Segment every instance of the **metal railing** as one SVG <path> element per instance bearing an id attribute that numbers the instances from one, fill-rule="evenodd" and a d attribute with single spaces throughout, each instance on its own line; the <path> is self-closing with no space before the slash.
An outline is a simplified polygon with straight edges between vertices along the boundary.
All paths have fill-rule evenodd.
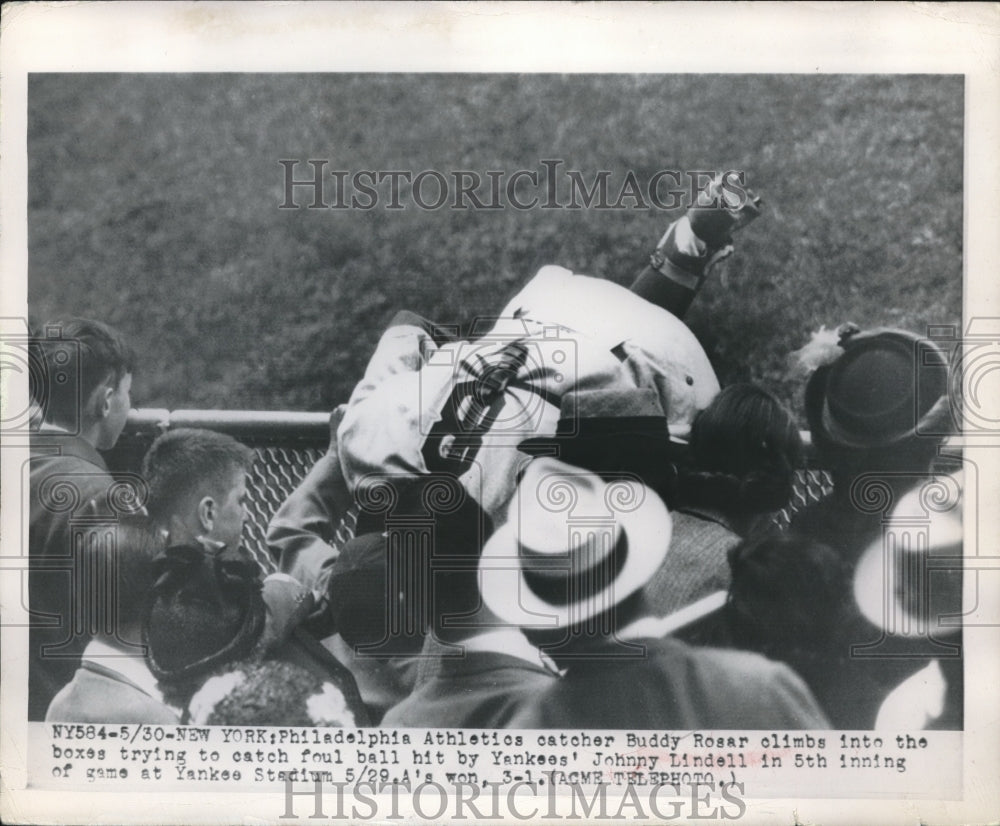
<path id="1" fill-rule="evenodd" d="M 168 430 L 184 427 L 205 428 L 227 433 L 253 448 L 256 455 L 248 476 L 247 519 L 244 526 L 244 544 L 265 573 L 273 572 L 277 566 L 266 544 L 266 529 L 276 510 L 326 450 L 329 442 L 329 414 L 283 411 L 186 410 L 141 409 L 131 411 L 123 434 L 109 462 L 114 469 L 137 470 L 144 454 L 156 436 Z M 791 502 L 788 507 L 776 516 L 776 522 L 783 527 L 787 525 L 791 515 L 828 494 L 833 489 L 829 475 L 821 469 L 807 468 L 798 472 Z M 803 433 L 803 441 L 809 446 L 809 433 Z"/>

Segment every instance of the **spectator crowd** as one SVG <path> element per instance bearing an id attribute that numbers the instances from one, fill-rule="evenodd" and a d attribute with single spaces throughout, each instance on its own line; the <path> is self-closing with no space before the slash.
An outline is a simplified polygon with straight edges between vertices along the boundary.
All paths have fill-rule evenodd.
<path id="1" fill-rule="evenodd" d="M 225 433 L 180 427 L 160 434 L 133 472 L 112 474 L 103 458 L 125 428 L 136 357 L 118 332 L 97 320 L 54 320 L 33 343 L 45 380 L 34 390 L 41 415 L 31 450 L 29 719 L 76 722 L 487 728 L 718 729 L 962 728 L 961 589 L 961 475 L 941 459 L 952 425 L 947 357 L 934 342 L 898 328 L 821 330 L 799 353 L 810 445 L 804 445 L 792 412 L 762 385 L 738 384 L 722 387 L 684 316 L 712 269 L 732 251 L 733 234 L 758 214 L 759 202 L 751 195 L 742 203 L 704 202 L 671 224 L 631 288 L 552 266 L 541 269 L 489 324 L 464 336 L 403 311 L 388 325 L 349 400 L 331 413 L 329 448 L 273 516 L 266 533 L 277 572 L 266 576 L 241 546 L 251 449 Z M 832 493 L 781 521 L 807 457 L 832 480 Z M 923 516 L 920 539 L 887 534 L 895 516 Z"/>

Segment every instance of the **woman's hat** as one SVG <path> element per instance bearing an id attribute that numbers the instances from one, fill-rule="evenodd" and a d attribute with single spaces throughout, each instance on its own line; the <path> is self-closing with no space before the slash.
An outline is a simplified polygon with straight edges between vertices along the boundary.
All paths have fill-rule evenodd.
<path id="1" fill-rule="evenodd" d="M 197 545 L 175 545 L 166 549 L 161 557 L 154 561 L 155 584 L 144 626 L 144 641 L 147 646 L 147 664 L 159 681 L 176 682 L 207 674 L 222 664 L 248 656 L 260 640 L 265 627 L 266 609 L 256 565 L 245 558 L 212 551 Z"/>
<path id="2" fill-rule="evenodd" d="M 861 556 L 855 570 L 854 593 L 858 608 L 868 620 L 891 635 L 909 637 L 937 637 L 958 631 L 961 626 L 963 537 L 961 494 L 962 474 L 932 477 L 900 498 L 887 521 L 885 534 L 872 544 Z"/>
<path id="3" fill-rule="evenodd" d="M 486 541 L 480 563 L 482 597 L 487 607 L 505 621 L 515 626 L 556 628 L 576 625 L 609 610 L 643 587 L 659 567 L 668 551 L 671 535 L 671 518 L 662 500 L 634 476 L 626 474 L 607 482 L 593 473 L 547 456 L 529 462 L 510 505 L 507 522 Z"/>
<path id="4" fill-rule="evenodd" d="M 241 661 L 219 671 L 206 680 L 193 695 L 187 707 L 186 722 L 191 725 L 333 727 L 353 727 L 367 725 L 365 713 L 335 680 L 317 675 L 314 671 L 292 663 L 275 660 L 260 662 Z"/>
<path id="5" fill-rule="evenodd" d="M 807 417 L 814 442 L 836 447 L 868 449 L 888 447 L 913 438 L 921 433 L 939 434 L 947 430 L 950 414 L 947 396 L 947 361 L 943 352 L 934 342 L 903 330 L 879 329 L 862 332 L 852 325 L 841 330 L 839 344 L 842 351 L 832 363 L 819 367 L 808 381 L 805 404 Z"/>

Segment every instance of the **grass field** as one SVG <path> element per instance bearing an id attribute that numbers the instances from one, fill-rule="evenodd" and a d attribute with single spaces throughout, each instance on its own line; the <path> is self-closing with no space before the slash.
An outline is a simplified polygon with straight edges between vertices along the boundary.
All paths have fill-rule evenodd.
<path id="1" fill-rule="evenodd" d="M 329 159 L 328 170 L 540 171 L 540 159 L 558 159 L 591 179 L 601 169 L 620 182 L 630 170 L 642 181 L 658 170 L 740 169 L 766 202 L 766 215 L 743 234 L 724 283 L 716 279 L 701 294 L 689 318 L 723 381 L 761 380 L 799 410 L 802 381 L 788 376 L 786 358 L 821 324 L 895 325 L 923 333 L 928 324 L 956 324 L 961 318 L 962 274 L 963 81 L 960 76 L 548 75 L 32 75 L 29 86 L 29 303 L 33 322 L 68 313 L 102 318 L 123 330 L 143 355 L 134 385 L 137 406 L 323 410 L 346 399 L 385 323 L 398 308 L 410 309 L 446 324 L 494 312 L 545 262 L 627 283 L 642 264 L 673 214 L 656 209 L 416 209 L 278 209 L 284 197 L 282 159 Z"/>

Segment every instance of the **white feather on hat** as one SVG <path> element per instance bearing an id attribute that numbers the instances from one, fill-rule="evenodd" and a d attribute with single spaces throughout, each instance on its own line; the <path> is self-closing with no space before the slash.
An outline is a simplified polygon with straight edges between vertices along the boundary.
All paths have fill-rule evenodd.
<path id="1" fill-rule="evenodd" d="M 844 352 L 840 344 L 840 329 L 827 329 L 824 324 L 819 330 L 813 332 L 809 341 L 800 349 L 792 352 L 789 356 L 793 373 L 800 377 L 806 377 L 819 368 L 832 363 Z"/>

